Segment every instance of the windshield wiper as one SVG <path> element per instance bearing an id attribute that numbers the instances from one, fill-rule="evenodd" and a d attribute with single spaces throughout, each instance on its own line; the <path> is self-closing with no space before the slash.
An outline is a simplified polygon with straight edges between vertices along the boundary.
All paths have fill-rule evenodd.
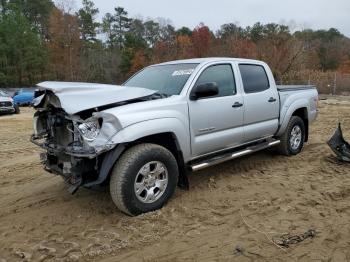
<path id="1" fill-rule="evenodd" d="M 167 98 L 171 96 L 171 95 L 166 94 L 166 93 L 157 92 L 153 94 L 152 97 L 159 98 Z"/>

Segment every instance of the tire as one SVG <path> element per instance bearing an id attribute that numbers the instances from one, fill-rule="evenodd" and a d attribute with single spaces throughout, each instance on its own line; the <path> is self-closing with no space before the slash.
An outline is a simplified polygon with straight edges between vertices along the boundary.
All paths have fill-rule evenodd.
<path id="1" fill-rule="evenodd" d="M 288 156 L 296 155 L 300 153 L 304 145 L 305 137 L 305 126 L 304 122 L 300 117 L 296 116 L 292 116 L 290 120 L 286 129 L 285 133 L 279 138 L 281 142 L 279 146 L 277 148 L 278 153 Z M 298 130 L 299 127 L 300 131 L 300 140 L 297 147 L 295 143 L 293 148 L 292 144 L 291 139 L 293 135 L 292 132 L 296 130 Z"/>
<path id="2" fill-rule="evenodd" d="M 14 106 L 15 110 L 15 114 L 20 114 L 20 108 L 18 104 L 17 104 Z"/>
<path id="3" fill-rule="evenodd" d="M 129 215 L 133 216 L 153 211 L 162 208 L 172 196 L 176 188 L 179 174 L 177 162 L 175 158 L 169 150 L 161 146 L 153 144 L 139 144 L 127 150 L 117 162 L 112 171 L 110 182 L 110 193 L 113 201 L 118 208 L 123 212 Z M 143 173 L 157 176 L 151 173 L 143 170 L 153 170 L 155 173 L 158 168 L 165 171 L 155 179 L 146 177 Z M 157 183 L 162 183 L 163 186 L 156 187 Z M 167 185 L 164 186 L 165 181 L 167 181 Z M 148 196 L 151 198 L 147 200 Z"/>

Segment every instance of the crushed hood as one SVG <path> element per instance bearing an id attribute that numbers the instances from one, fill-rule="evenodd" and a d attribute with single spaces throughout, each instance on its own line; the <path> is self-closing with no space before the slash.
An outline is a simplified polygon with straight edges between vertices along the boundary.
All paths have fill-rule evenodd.
<path id="1" fill-rule="evenodd" d="M 89 83 L 61 82 L 43 82 L 36 85 L 41 90 L 48 90 L 55 94 L 59 100 L 61 108 L 69 114 L 75 114 L 79 112 L 97 107 L 105 106 L 121 102 L 144 98 L 152 95 L 156 93 L 156 91 L 148 89 L 142 88 L 113 85 Z M 45 94 L 34 99 L 34 105 L 39 105 L 45 96 Z"/>

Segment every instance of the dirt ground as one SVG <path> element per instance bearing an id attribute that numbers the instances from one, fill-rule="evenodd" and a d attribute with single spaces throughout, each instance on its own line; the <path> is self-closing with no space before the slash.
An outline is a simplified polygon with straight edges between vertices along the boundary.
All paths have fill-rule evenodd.
<path id="1" fill-rule="evenodd" d="M 289 158 L 266 152 L 262 152 L 236 160 L 190 175 L 189 179 L 191 187 L 189 191 L 178 190 L 168 205 L 159 211 L 136 217 L 128 217 L 117 210 L 111 200 L 107 190 L 94 191 L 83 189 L 73 196 L 68 193 L 65 185 L 60 178 L 44 172 L 39 162 L 38 149 L 28 141 L 31 133 L 32 109 L 23 109 L 22 115 L 0 116 L 0 261 L 211 261 L 350 261 L 350 165 L 338 162 L 325 142 L 331 136 L 339 120 L 343 123 L 345 136 L 350 140 L 350 99 L 335 98 L 320 102 L 320 112 L 317 122 L 312 125 L 310 141 L 300 155 Z M 310 229 L 316 229 L 317 236 L 283 250 L 270 241 L 285 233 L 299 235 Z"/>

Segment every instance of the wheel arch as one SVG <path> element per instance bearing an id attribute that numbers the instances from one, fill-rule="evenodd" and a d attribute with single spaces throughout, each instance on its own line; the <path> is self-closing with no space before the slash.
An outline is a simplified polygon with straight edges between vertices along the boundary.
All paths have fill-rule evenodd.
<path id="1" fill-rule="evenodd" d="M 133 146 L 139 144 L 145 143 L 149 143 L 159 145 L 165 148 L 171 152 L 175 157 L 178 164 L 179 172 L 179 180 L 178 185 L 182 188 L 188 189 L 189 186 L 187 176 L 187 171 L 184 159 L 182 150 L 177 137 L 175 133 L 171 132 L 166 132 L 162 133 L 159 133 L 146 136 L 138 139 L 128 144 L 128 146 Z"/>
<path id="2" fill-rule="evenodd" d="M 169 118 L 165 119 L 158 119 L 142 122 L 129 126 L 122 130 L 113 138 L 113 142 L 119 146 L 107 153 L 102 164 L 106 166 L 103 174 L 100 172 L 99 176 L 103 176 L 103 182 L 108 178 L 113 167 L 119 158 L 127 149 L 139 144 L 146 143 L 153 143 L 162 146 L 167 149 L 173 154 L 177 161 L 179 169 L 179 186 L 186 189 L 189 188 L 187 176 L 187 171 L 185 163 L 186 158 L 190 152 L 190 141 L 187 141 L 189 136 L 186 134 L 185 127 L 177 118 Z"/>
<path id="3" fill-rule="evenodd" d="M 305 128 L 305 142 L 309 141 L 308 140 L 309 134 L 309 114 L 310 110 L 308 104 L 306 100 L 302 99 L 303 100 L 297 100 L 296 102 L 289 106 L 288 110 L 283 114 L 282 115 L 281 121 L 280 123 L 280 127 L 276 135 L 278 137 L 282 135 L 285 131 L 292 116 L 297 116 L 301 118 L 303 120 Z"/>
<path id="4" fill-rule="evenodd" d="M 299 108 L 293 112 L 292 116 L 297 116 L 301 118 L 303 120 L 305 129 L 305 137 L 304 141 L 307 142 L 309 137 L 309 124 L 308 115 L 308 111 L 307 107 L 303 107 Z"/>

